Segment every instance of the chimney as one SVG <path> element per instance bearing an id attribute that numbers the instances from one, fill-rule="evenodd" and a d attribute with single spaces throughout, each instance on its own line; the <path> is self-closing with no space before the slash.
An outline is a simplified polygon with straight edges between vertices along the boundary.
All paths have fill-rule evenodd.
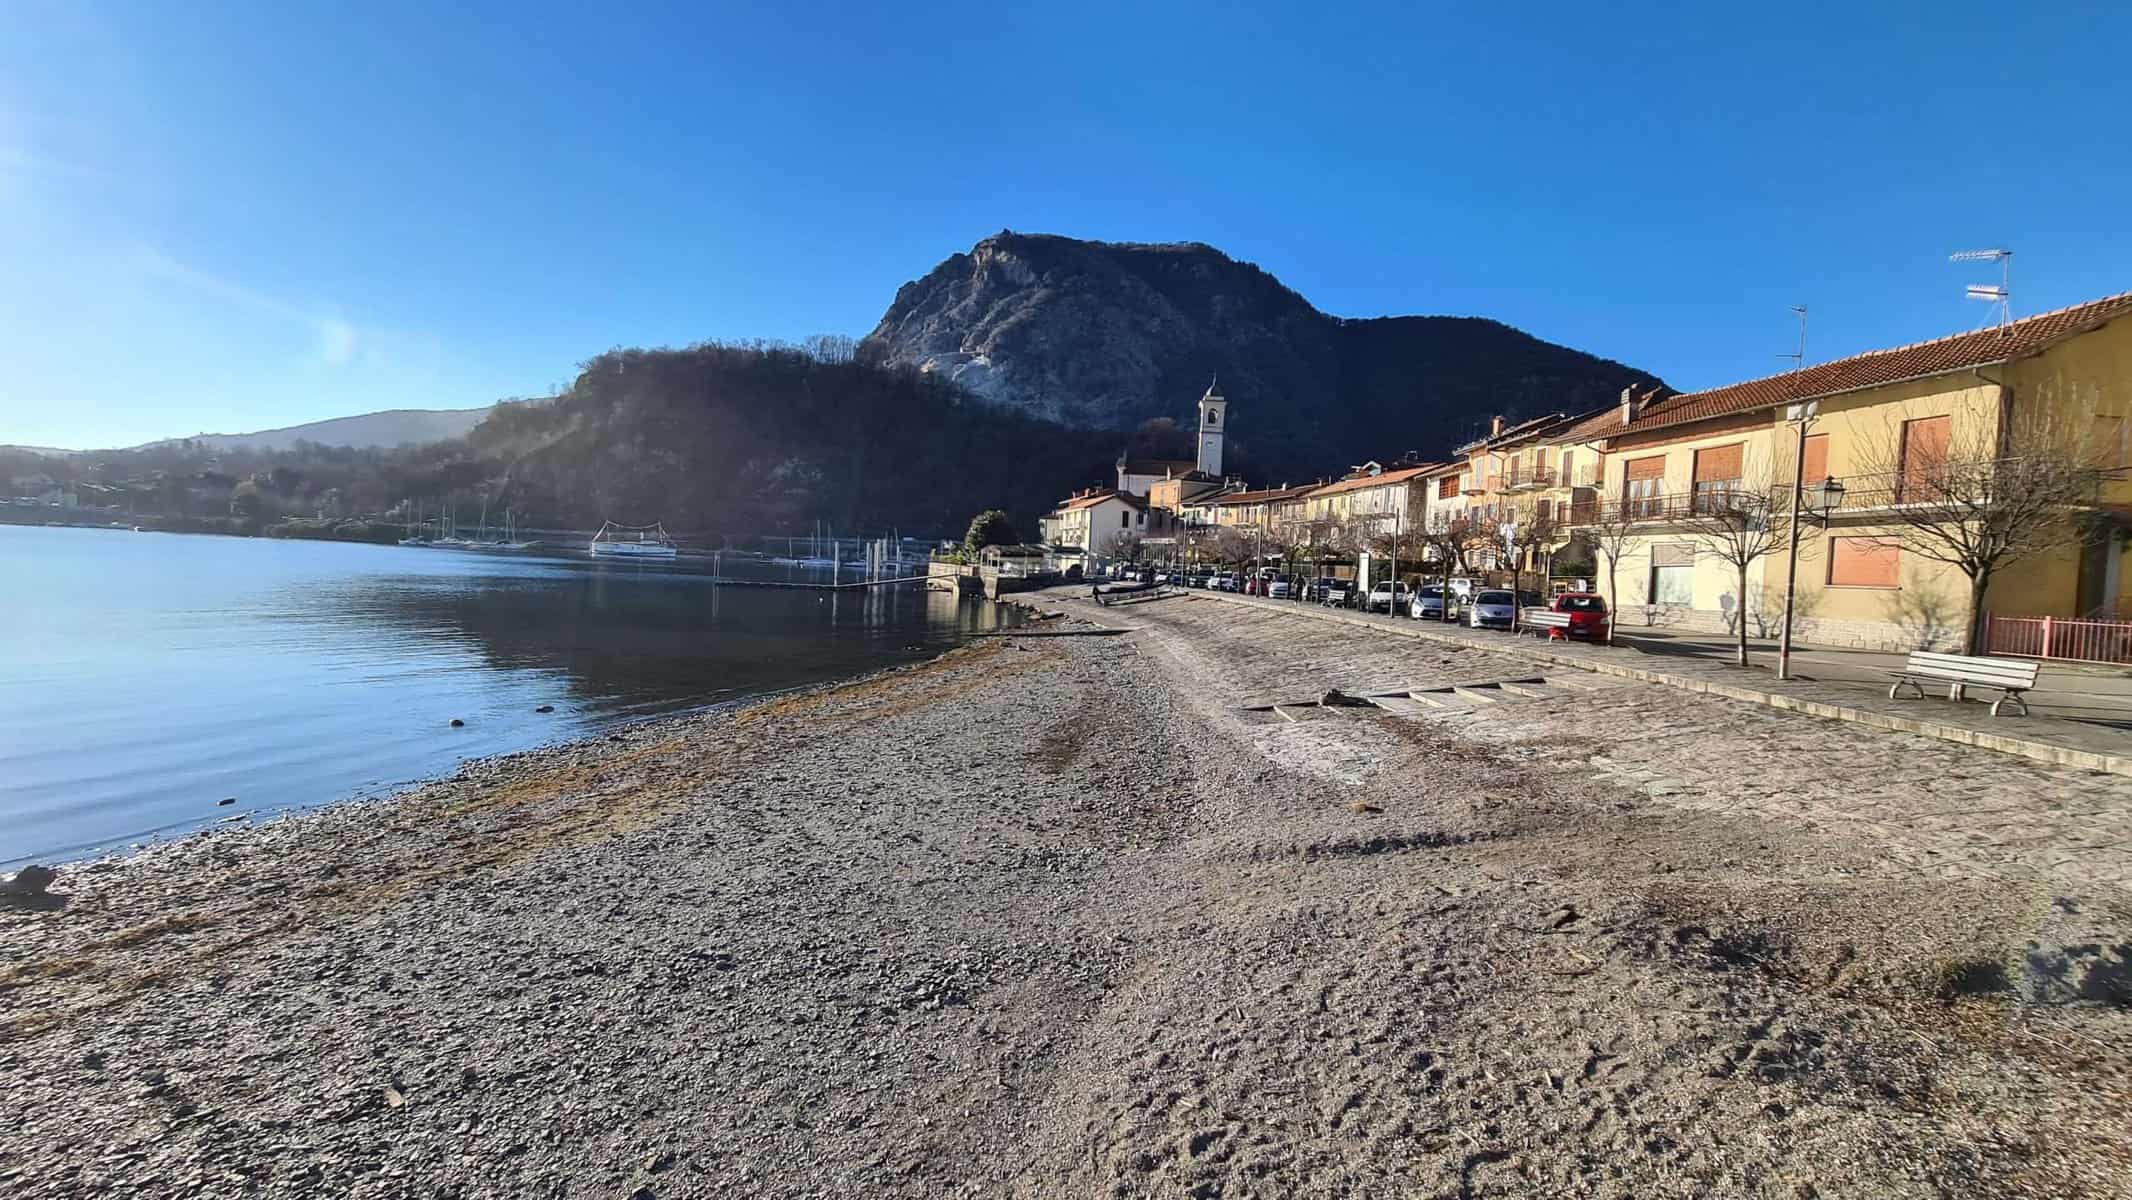
<path id="1" fill-rule="evenodd" d="M 1620 413 L 1624 425 L 1633 424 L 1640 412 L 1642 400 L 1633 386 L 1624 388 L 1621 393 Z"/>
<path id="2" fill-rule="evenodd" d="M 1502 432 L 1504 424 L 1504 418 L 1500 414 L 1492 416 L 1490 438 L 1499 436 Z"/>

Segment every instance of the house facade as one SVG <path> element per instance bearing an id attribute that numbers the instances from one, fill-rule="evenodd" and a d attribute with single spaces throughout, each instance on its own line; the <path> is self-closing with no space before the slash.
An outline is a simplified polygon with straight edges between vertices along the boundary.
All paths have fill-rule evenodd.
<path id="1" fill-rule="evenodd" d="M 1802 521 L 1794 597 L 1794 632 L 1805 641 L 1888 650 L 1961 647 L 1974 614 L 1969 577 L 1914 528 L 1919 519 L 1967 529 L 1961 512 L 2005 511 L 2005 499 L 1989 492 L 2031 486 L 2022 466 L 2074 454 L 2100 472 L 2089 500 L 2057 506 L 2044 522 L 2051 544 L 1989 581 L 1983 610 L 2003 616 L 2113 616 L 2132 611 L 2132 579 L 2123 562 L 2132 510 L 2132 445 L 2132 292 L 1982 330 L 1847 358 L 1728 387 L 1661 398 L 1634 396 L 1560 434 L 1561 450 L 1592 458 L 1594 485 L 1571 493 L 1571 524 L 1590 532 L 1624 525 L 1617 606 L 1626 622 L 1728 630 L 1744 619 L 1754 635 L 1773 635 L 1781 620 L 1787 561 L 1783 545 L 1753 564 L 1744 596 L 1732 564 L 1715 560 L 1696 518 L 1737 498 L 1764 498 L 1780 515 L 1789 510 L 1794 479 L 1840 485 L 1842 496 L 1825 518 Z M 1960 496 L 1964 481 L 1976 481 L 1977 495 Z"/>
<path id="2" fill-rule="evenodd" d="M 1062 560 L 1081 562 L 1090 567 L 1119 557 L 1129 539 L 1145 539 L 1149 529 L 1149 506 L 1143 498 L 1113 489 L 1093 489 L 1072 495 L 1042 521 L 1047 543 Z"/>

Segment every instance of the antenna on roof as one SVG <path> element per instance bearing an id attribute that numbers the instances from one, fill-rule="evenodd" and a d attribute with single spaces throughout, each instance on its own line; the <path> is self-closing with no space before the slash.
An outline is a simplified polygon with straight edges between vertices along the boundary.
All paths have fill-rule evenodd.
<path id="1" fill-rule="evenodd" d="M 1777 357 L 1791 359 L 1794 371 L 1803 367 L 1807 333 L 1808 311 L 1806 306 L 1791 306 L 1791 311 L 1797 315 L 1799 322 L 1799 337 L 1796 351 L 1789 353 L 1780 353 Z"/>
<path id="2" fill-rule="evenodd" d="M 1978 328 L 1990 322 L 1992 311 L 1996 311 L 2001 327 L 2011 324 L 2010 305 L 2010 262 L 2013 252 L 2006 248 L 1989 249 L 1959 252 L 1950 256 L 1950 262 L 1983 261 L 1997 261 L 2001 267 L 2002 276 L 2000 285 L 1971 285 L 1966 288 L 1968 298 L 1988 301 L 1993 307 Z"/>

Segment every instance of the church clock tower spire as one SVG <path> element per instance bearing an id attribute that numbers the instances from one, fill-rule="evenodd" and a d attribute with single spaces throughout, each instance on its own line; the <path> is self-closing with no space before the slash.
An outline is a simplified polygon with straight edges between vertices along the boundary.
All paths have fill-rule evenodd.
<path id="1" fill-rule="evenodd" d="M 1218 390 L 1218 377 L 1211 381 L 1208 389 L 1199 402 L 1199 420 L 1198 449 L 1196 470 L 1216 479 L 1222 478 L 1226 400 Z"/>

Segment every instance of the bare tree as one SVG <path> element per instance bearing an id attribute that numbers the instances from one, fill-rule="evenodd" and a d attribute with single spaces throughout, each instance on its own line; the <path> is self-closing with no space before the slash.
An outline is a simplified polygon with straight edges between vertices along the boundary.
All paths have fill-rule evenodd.
<path id="1" fill-rule="evenodd" d="M 1748 577 L 1755 562 L 1784 548 L 1789 531 L 1788 485 L 1780 489 L 1766 464 L 1754 464 L 1743 469 L 1741 478 L 1696 491 L 1676 518 L 1680 528 L 1695 540 L 1699 553 L 1723 561 L 1733 569 L 1736 583 L 1735 608 L 1732 618 L 1736 640 L 1736 665 L 1748 666 Z"/>
<path id="2" fill-rule="evenodd" d="M 1232 526 L 1220 526 L 1210 531 L 1210 550 L 1221 564 L 1241 567 L 1252 552 L 1256 539 L 1239 528 Z"/>
<path id="3" fill-rule="evenodd" d="M 1536 567 L 1541 565 L 1542 556 L 1560 539 L 1561 530 L 1552 502 L 1528 497 L 1517 502 L 1511 519 L 1501 532 L 1502 541 L 1510 553 L 1513 574 L 1512 591 L 1517 591 L 1518 574 L 1525 560 L 1530 558 Z M 1546 571 L 1541 568 L 1541 592 L 1546 591 Z"/>
<path id="4" fill-rule="evenodd" d="M 1975 655 L 1981 646 L 1985 596 L 1993 579 L 2005 569 L 2034 555 L 2078 544 L 2094 534 L 2083 518 L 2097 499 L 2102 478 L 2117 466 L 2115 448 L 2093 445 L 2091 432 L 2039 395 L 2017 412 L 2006 399 L 1995 422 L 1978 413 L 1955 414 L 1945 446 L 1916 443 L 1892 419 L 1879 435 L 1861 439 L 1859 458 L 1865 487 L 1847 488 L 1845 507 L 1885 506 L 1887 522 L 1900 528 L 1898 533 L 1874 539 L 1960 570 L 1969 582 L 1969 599 L 1963 652 Z"/>
<path id="5" fill-rule="evenodd" d="M 1476 539 L 1476 532 L 1472 522 L 1465 514 L 1436 511 L 1420 524 L 1415 533 L 1415 543 L 1422 557 L 1437 564 L 1443 584 L 1444 612 L 1447 617 L 1450 610 L 1450 581 L 1453 576 L 1466 574 L 1469 553 Z"/>
<path id="6" fill-rule="evenodd" d="M 1627 503 L 1606 503 L 1593 501 L 1588 508 L 1573 509 L 1572 520 L 1583 527 L 1597 555 L 1605 560 L 1608 605 L 1611 610 L 1607 624 L 1607 644 L 1612 645 L 1622 612 L 1618 582 L 1619 563 L 1636 544 L 1640 529 Z"/>
<path id="7" fill-rule="evenodd" d="M 1143 547 L 1143 537 L 1138 531 L 1121 529 L 1111 532 L 1107 537 L 1104 552 L 1110 559 L 1130 565 L 1138 563 Z"/>

